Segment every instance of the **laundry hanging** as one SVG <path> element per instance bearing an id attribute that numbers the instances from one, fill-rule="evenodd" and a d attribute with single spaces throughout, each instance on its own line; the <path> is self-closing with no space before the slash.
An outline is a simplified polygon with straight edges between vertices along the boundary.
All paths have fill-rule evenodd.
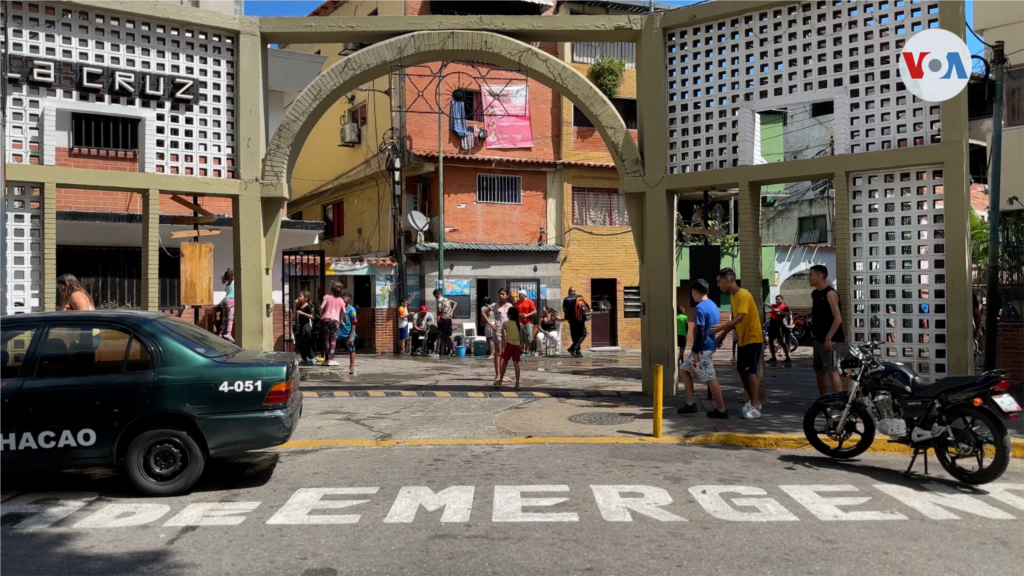
<path id="1" fill-rule="evenodd" d="M 476 130 L 470 126 L 462 137 L 461 144 L 461 148 L 464 150 L 471 150 L 476 144 Z"/>
<path id="2" fill-rule="evenodd" d="M 465 115 L 465 108 L 464 97 L 457 98 L 454 92 L 453 97 L 450 103 L 450 129 L 461 137 L 465 137 L 467 130 L 467 125 Z M 461 90 L 455 92 L 461 95 Z"/>

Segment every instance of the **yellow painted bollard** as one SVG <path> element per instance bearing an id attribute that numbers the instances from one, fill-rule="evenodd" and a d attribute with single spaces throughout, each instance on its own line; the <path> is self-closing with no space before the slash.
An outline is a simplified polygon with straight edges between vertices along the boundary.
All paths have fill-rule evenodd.
<path id="1" fill-rule="evenodd" d="M 655 365 L 654 372 L 653 427 L 653 436 L 656 438 L 662 438 L 662 423 L 663 401 L 663 365 Z"/>

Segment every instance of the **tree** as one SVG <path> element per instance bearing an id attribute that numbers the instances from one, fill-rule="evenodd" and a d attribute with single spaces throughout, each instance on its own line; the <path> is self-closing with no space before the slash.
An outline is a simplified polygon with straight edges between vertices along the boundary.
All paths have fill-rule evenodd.
<path id="1" fill-rule="evenodd" d="M 983 276 L 987 266 L 988 257 L 989 235 L 990 226 L 988 221 L 980 216 L 973 208 L 971 208 L 970 217 L 971 259 L 972 267 L 978 276 Z"/>

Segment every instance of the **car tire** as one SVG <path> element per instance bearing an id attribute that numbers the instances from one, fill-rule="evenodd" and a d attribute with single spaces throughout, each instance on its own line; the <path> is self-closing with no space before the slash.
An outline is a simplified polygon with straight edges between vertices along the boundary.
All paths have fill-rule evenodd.
<path id="1" fill-rule="evenodd" d="M 129 444 L 126 454 L 126 469 L 129 479 L 136 489 L 149 496 L 172 496 L 181 494 L 189 490 L 199 479 L 205 466 L 206 457 L 200 446 L 185 429 L 170 425 L 165 425 L 139 433 Z"/>

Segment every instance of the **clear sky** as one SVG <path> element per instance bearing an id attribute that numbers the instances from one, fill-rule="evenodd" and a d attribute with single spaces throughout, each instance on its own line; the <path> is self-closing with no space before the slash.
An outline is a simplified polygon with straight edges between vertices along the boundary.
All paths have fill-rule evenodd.
<path id="1" fill-rule="evenodd" d="M 245 15 L 250 16 L 307 16 L 323 2 L 319 0 L 245 0 Z M 970 32 L 966 33 L 968 49 L 973 54 L 983 54 L 983 46 Z M 966 1 L 967 23 L 973 22 L 973 1 Z M 696 3 L 695 1 L 677 0 L 658 0 L 665 3 L 684 5 Z"/>

